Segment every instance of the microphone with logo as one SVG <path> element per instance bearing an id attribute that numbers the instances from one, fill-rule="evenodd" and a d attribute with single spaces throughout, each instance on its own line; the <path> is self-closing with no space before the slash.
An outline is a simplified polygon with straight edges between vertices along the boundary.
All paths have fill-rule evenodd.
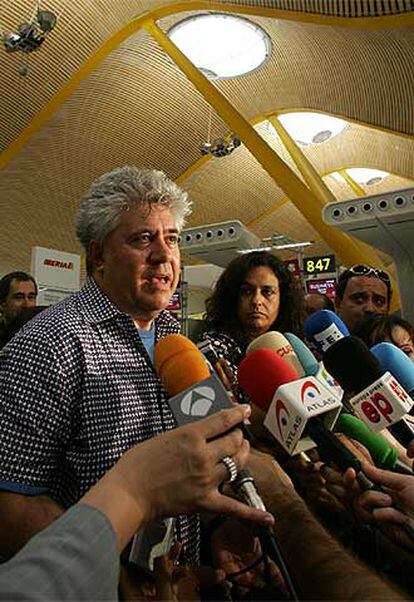
<path id="1" fill-rule="evenodd" d="M 316 358 L 311 351 L 301 339 L 295 335 L 290 333 L 269 332 L 256 338 L 247 348 L 247 354 L 256 349 L 265 348 L 273 349 L 291 365 L 298 372 L 299 376 L 313 376 L 323 384 L 335 396 L 341 401 L 343 392 L 341 388 L 327 372 L 322 362 L 318 362 Z"/>
<path id="2" fill-rule="evenodd" d="M 342 407 L 341 402 L 335 397 L 319 382 L 312 376 L 299 379 L 295 370 L 272 349 L 259 349 L 246 356 L 239 366 L 238 373 L 240 384 L 252 400 L 266 415 L 264 424 L 269 431 L 291 456 L 312 449 L 317 444 L 321 458 L 328 462 L 334 462 L 342 472 L 351 467 L 355 470 L 358 481 L 363 489 L 372 489 L 372 482 L 362 473 L 361 463 L 331 431 Z M 260 373 L 260 380 L 256 377 Z"/>
<path id="3" fill-rule="evenodd" d="M 345 391 L 353 395 L 348 402 L 355 412 L 367 425 L 371 430 L 380 431 L 386 427 L 405 448 L 413 441 L 413 433 L 411 428 L 402 420 L 410 410 L 413 404 L 413 400 L 391 373 L 383 369 L 375 356 L 361 339 L 353 336 L 348 336 L 339 340 L 324 353 L 324 364 Z"/>
<path id="4" fill-rule="evenodd" d="M 207 363 L 196 345 L 181 334 L 171 334 L 163 338 L 155 345 L 154 354 L 154 362 L 157 373 L 163 386 L 171 396 L 167 401 L 178 426 L 198 420 L 234 405 L 230 400 L 228 392 L 215 374 L 210 374 Z M 282 556 L 273 534 L 270 529 L 261 528 L 258 532 L 264 554 L 268 554 L 278 565 L 290 594 L 291 599 L 297 599 L 296 593 Z M 241 470 L 231 484 L 234 491 L 244 502 L 253 507 L 265 510 L 265 506 L 258 493 L 250 473 L 246 470 Z M 244 425 L 239 425 L 242 430 Z"/>
<path id="5" fill-rule="evenodd" d="M 376 357 L 382 369 L 391 373 L 394 377 L 408 393 L 413 400 L 414 396 L 414 364 L 404 352 L 393 344 L 387 342 L 383 342 L 374 346 L 370 349 L 371 353 Z M 406 415 L 397 423 L 389 427 L 390 431 L 398 441 L 403 440 L 407 442 L 407 446 L 413 447 L 414 441 L 414 418 L 410 415 Z"/>
<path id="6" fill-rule="evenodd" d="M 296 371 L 299 377 L 305 376 L 305 372 L 291 344 L 288 340 L 282 333 L 275 331 L 269 331 L 254 339 L 248 346 L 246 350 L 246 355 L 248 355 L 254 351 L 260 349 L 270 349 L 276 352 L 281 357 L 285 359 Z"/>
<path id="7" fill-rule="evenodd" d="M 350 335 L 349 330 L 343 322 L 333 311 L 327 310 L 319 310 L 308 317 L 305 323 L 305 338 L 313 344 L 319 353 L 323 354 L 336 342 L 341 339 Z"/>

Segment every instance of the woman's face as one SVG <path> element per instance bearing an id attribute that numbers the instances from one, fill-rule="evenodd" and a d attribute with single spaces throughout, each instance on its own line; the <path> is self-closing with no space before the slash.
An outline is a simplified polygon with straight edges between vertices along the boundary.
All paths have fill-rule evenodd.
<path id="1" fill-rule="evenodd" d="M 410 335 L 410 333 L 404 328 L 400 326 L 394 326 L 392 333 L 393 343 L 401 349 L 410 359 L 414 361 L 414 342 Z"/>
<path id="2" fill-rule="evenodd" d="M 250 270 L 247 274 L 240 290 L 238 304 L 238 310 L 237 315 L 248 336 L 251 340 L 260 335 L 268 331 L 277 318 L 280 306 L 280 299 L 279 282 L 273 271 L 268 266 L 258 266 Z"/>

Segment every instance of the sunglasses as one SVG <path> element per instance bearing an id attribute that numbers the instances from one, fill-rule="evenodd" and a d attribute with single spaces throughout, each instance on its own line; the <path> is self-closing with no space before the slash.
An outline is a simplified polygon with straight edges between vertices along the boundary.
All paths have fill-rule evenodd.
<path id="1" fill-rule="evenodd" d="M 390 284 L 391 281 L 389 275 L 385 271 L 374 268 L 366 265 L 361 264 L 359 265 L 355 265 L 346 270 L 354 275 L 363 276 L 374 276 L 380 279 L 386 283 Z"/>

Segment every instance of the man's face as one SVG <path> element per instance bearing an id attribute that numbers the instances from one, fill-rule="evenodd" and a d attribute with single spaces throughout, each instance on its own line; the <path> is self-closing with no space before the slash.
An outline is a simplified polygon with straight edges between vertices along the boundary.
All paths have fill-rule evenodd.
<path id="1" fill-rule="evenodd" d="M 8 322 L 19 314 L 24 309 L 36 306 L 36 288 L 34 284 L 31 280 L 25 281 L 18 280 L 14 278 L 11 282 L 9 292 L 5 301 L 1 307 L 5 321 Z"/>
<path id="2" fill-rule="evenodd" d="M 345 323 L 352 332 L 358 322 L 360 322 L 365 316 L 373 314 L 384 314 L 389 312 L 389 302 L 387 285 L 381 279 L 371 276 L 353 276 L 347 282 L 342 300 L 336 299 L 336 306 L 338 315 Z"/>
<path id="3" fill-rule="evenodd" d="M 120 310 L 130 315 L 143 328 L 163 309 L 168 305 L 170 299 L 178 284 L 180 269 L 180 256 L 178 244 L 179 237 L 175 221 L 169 208 L 153 206 L 149 213 L 146 206 L 138 206 L 122 213 L 120 222 L 116 229 L 107 236 L 99 252 L 99 259 L 94 258 L 96 267 L 95 276 L 99 285 Z"/>

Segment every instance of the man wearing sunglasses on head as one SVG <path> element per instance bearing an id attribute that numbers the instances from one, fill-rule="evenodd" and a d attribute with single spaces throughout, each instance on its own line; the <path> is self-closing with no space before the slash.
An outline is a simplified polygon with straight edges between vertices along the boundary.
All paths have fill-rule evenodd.
<path id="1" fill-rule="evenodd" d="M 368 315 L 377 314 L 385 314 L 389 312 L 392 290 L 390 276 L 385 272 L 366 265 L 356 265 L 349 268 L 342 273 L 339 278 L 336 293 L 336 309 L 339 316 L 347 326 L 352 334 L 357 324 Z"/>

